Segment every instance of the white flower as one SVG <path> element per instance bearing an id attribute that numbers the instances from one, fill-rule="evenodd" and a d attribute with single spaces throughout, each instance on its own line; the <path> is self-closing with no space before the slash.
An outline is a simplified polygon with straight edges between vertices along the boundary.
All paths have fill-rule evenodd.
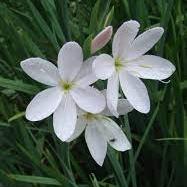
<path id="1" fill-rule="evenodd" d="M 119 81 L 124 94 L 133 107 L 140 112 L 145 113 L 149 112 L 150 108 L 150 102 L 147 90 L 143 82 L 138 78 L 161 80 L 165 79 L 172 75 L 175 70 L 174 65 L 167 60 L 157 56 L 149 55 L 144 55 L 147 51 L 151 49 L 158 41 L 161 37 L 164 31 L 164 29 L 160 27 L 156 27 L 148 30 L 136 37 L 140 26 L 138 22 L 132 20 L 123 23 L 117 31 L 114 36 L 112 47 L 112 51 L 113 57 L 112 57 L 107 54 L 102 54 L 96 58 L 93 64 L 93 69 L 97 77 L 101 79 L 108 79 L 107 90 L 107 103 L 111 112 L 116 116 L 118 116 L 117 110 L 117 99 L 118 97 Z"/>
<path id="2" fill-rule="evenodd" d="M 78 118 L 75 130 L 73 135 L 66 141 L 69 142 L 77 138 L 84 130 L 85 128 L 85 139 L 89 150 L 94 160 L 95 160 L 101 167 L 103 163 L 106 155 L 107 149 L 107 143 L 112 147 L 117 150 L 120 151 L 125 151 L 131 149 L 131 145 L 126 136 L 118 125 L 112 120 L 108 117 L 106 116 L 112 116 L 112 115 L 106 107 L 101 113 L 97 114 L 93 114 L 80 110 L 79 110 L 78 114 Z M 133 108 L 130 104 L 126 99 L 119 99 L 118 102 L 118 111 L 119 115 L 123 115 L 133 110 Z"/>
<path id="3" fill-rule="evenodd" d="M 100 32 L 100 33 L 96 35 L 94 39 L 92 40 L 91 47 L 91 51 L 92 55 L 94 53 L 105 46 L 109 41 L 111 38 L 113 31 L 113 27 L 111 26 L 109 26 L 107 27 Z"/>
<path id="4" fill-rule="evenodd" d="M 31 121 L 36 121 L 41 120 L 49 116 L 54 112 L 53 118 L 53 122 L 54 130 L 58 138 L 65 142 L 68 138 L 72 135 L 74 131 L 77 119 L 77 113 L 76 104 L 82 109 L 89 112 L 93 113 L 97 113 L 103 110 L 105 106 L 105 99 L 102 93 L 101 93 L 96 89 L 89 86 L 97 80 L 96 76 L 92 72 L 92 62 L 95 57 L 90 57 L 87 61 L 83 63 L 83 56 L 81 47 L 75 42 L 67 42 L 61 49 L 58 55 L 58 68 L 50 62 L 39 58 L 32 58 L 22 61 L 21 64 L 22 69 L 32 78 L 37 81 L 46 85 L 51 86 L 51 88 L 46 89 L 35 96 L 28 106 L 26 110 L 26 118 Z"/>

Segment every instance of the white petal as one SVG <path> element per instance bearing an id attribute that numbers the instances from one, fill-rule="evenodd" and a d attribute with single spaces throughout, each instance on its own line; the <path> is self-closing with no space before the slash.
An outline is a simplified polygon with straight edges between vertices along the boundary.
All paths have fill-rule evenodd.
<path id="1" fill-rule="evenodd" d="M 105 97 L 96 89 L 91 87 L 90 87 L 83 88 L 76 88 L 71 91 L 71 94 L 77 105 L 82 109 L 88 112 L 93 113 L 97 113 L 101 112 L 104 108 L 106 104 L 105 101 Z"/>
<path id="2" fill-rule="evenodd" d="M 77 114 L 79 117 L 86 114 L 87 112 L 81 109 L 81 108 L 77 106 Z"/>
<path id="3" fill-rule="evenodd" d="M 107 89 L 104 89 L 100 91 L 106 98 L 107 90 Z M 122 94 L 118 93 L 119 97 L 121 97 L 121 95 Z"/>
<path id="4" fill-rule="evenodd" d="M 126 57 L 129 50 L 130 46 L 132 42 L 136 36 L 139 30 L 140 25 L 137 21 L 129 20 L 131 21 L 124 22 L 118 29 L 114 36 L 112 47 L 113 56 L 116 58 L 119 58 L 117 57 L 124 59 Z"/>
<path id="5" fill-rule="evenodd" d="M 81 67 L 83 60 L 83 56 L 82 49 L 79 45 L 78 43 L 74 42 L 67 42 L 67 43 L 63 45 L 63 46 L 60 50 L 58 56 L 58 64 L 59 72 L 63 80 L 70 81 L 72 81 L 75 77 L 79 71 Z"/>
<path id="6" fill-rule="evenodd" d="M 129 103 L 127 99 L 118 99 L 117 110 L 118 115 L 124 115 L 130 112 L 134 109 L 132 105 Z M 102 114 L 106 116 L 113 116 L 113 115 L 108 108 L 107 106 L 101 113 Z"/>
<path id="7" fill-rule="evenodd" d="M 72 135 L 66 142 L 70 142 L 74 140 L 81 135 L 84 130 L 86 126 L 86 122 L 85 119 L 84 121 L 82 117 L 78 117 L 76 124 L 76 126 L 73 134 Z"/>
<path id="8" fill-rule="evenodd" d="M 175 70 L 175 66 L 169 61 L 163 58 L 157 56 L 149 55 L 144 55 L 129 63 L 128 64 L 127 70 L 129 71 L 138 77 L 146 79 L 152 79 L 161 80 L 166 79 L 172 75 Z"/>
<path id="9" fill-rule="evenodd" d="M 98 130 L 95 124 L 88 124 L 88 126 L 86 128 L 85 135 L 85 139 L 89 150 L 91 155 L 96 162 L 101 166 L 103 165 L 104 160 L 106 156 L 107 148 L 107 142 L 106 140 Z"/>
<path id="10" fill-rule="evenodd" d="M 114 75 L 108 79 L 107 88 L 107 106 L 109 110 L 114 116 L 118 117 L 119 115 L 117 111 L 118 98 L 119 86 L 119 78 L 117 73 L 114 73 L 116 74 L 112 74 Z"/>
<path id="11" fill-rule="evenodd" d="M 82 87 L 88 86 L 92 84 L 98 80 L 98 79 L 95 74 L 92 70 L 92 66 L 94 59 L 95 61 L 96 56 L 94 56 L 89 58 L 88 58 L 83 64 L 80 71 L 76 77 L 75 79 L 76 83 L 77 84 Z"/>
<path id="12" fill-rule="evenodd" d="M 138 78 L 132 75 L 125 71 L 122 71 L 119 75 L 121 87 L 123 91 L 124 94 L 130 103 L 134 108 L 140 112 L 144 113 L 148 113 L 150 109 L 150 102 L 147 90 L 143 82 Z"/>
<path id="13" fill-rule="evenodd" d="M 107 89 L 104 89 L 100 91 L 106 98 L 106 95 Z"/>
<path id="14" fill-rule="evenodd" d="M 104 54 L 102 54 L 97 57 L 96 58 L 93 63 L 93 70 L 97 78 L 98 77 L 100 79 L 104 80 L 108 78 L 115 72 L 114 60 L 110 55 Z"/>
<path id="15" fill-rule="evenodd" d="M 100 129 L 100 133 L 101 131 L 103 135 L 107 140 L 107 141 L 110 145 L 111 146 L 115 149 L 119 151 L 125 151 L 131 149 L 131 145 L 126 136 L 119 126 L 112 120 L 109 118 L 105 118 L 100 121 L 100 122 L 101 123 L 96 126 Z"/>
<path id="16" fill-rule="evenodd" d="M 117 110 L 119 114 L 120 115 L 124 115 L 130 112 L 134 109 L 132 105 L 131 105 L 127 99 L 119 99 L 118 101 L 118 105 Z"/>
<path id="17" fill-rule="evenodd" d="M 31 121 L 38 121 L 43 119 L 51 115 L 56 109 L 59 105 L 61 101 L 63 94 L 61 90 L 57 87 L 52 87 L 54 88 L 49 88 L 37 94 L 29 104 L 27 107 L 26 112 L 26 118 Z"/>
<path id="18" fill-rule="evenodd" d="M 111 38 L 113 31 L 113 27 L 111 26 L 109 26 L 107 27 L 100 32 L 92 41 L 91 47 L 91 51 L 92 55 L 94 53 L 105 46 L 109 41 Z"/>
<path id="19" fill-rule="evenodd" d="M 146 53 L 148 51 L 158 42 L 164 32 L 164 29 L 160 27 L 157 27 L 150 29 L 146 31 L 140 35 L 133 41 L 130 52 L 129 51 L 127 60 L 134 59 L 135 59 Z"/>
<path id="20" fill-rule="evenodd" d="M 69 139 L 73 133 L 75 129 L 77 118 L 76 106 L 75 103 L 70 95 L 65 95 L 62 100 L 59 106 L 55 112 L 54 111 L 53 120 L 53 124 L 55 133 L 60 140 L 65 141 Z"/>
<path id="21" fill-rule="evenodd" d="M 60 79 L 60 78 L 57 67 L 55 65 L 48 61 L 40 58 L 30 58 L 21 62 L 21 64 L 20 64 L 25 73 L 27 74 L 33 79 L 41 83 L 51 86 L 56 86 L 58 83 Z"/>

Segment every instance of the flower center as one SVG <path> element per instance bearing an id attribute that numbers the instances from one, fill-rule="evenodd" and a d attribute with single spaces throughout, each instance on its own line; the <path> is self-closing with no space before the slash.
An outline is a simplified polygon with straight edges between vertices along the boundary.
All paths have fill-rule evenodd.
<path id="1" fill-rule="evenodd" d="M 63 91 L 68 92 L 71 90 L 74 85 L 74 83 L 72 82 L 68 82 L 61 80 L 59 84 L 60 84 L 60 88 L 61 87 Z"/>
<path id="2" fill-rule="evenodd" d="M 121 58 L 116 58 L 115 61 L 115 67 L 116 71 L 118 71 L 122 69 L 123 65 L 121 60 L 119 59 Z"/>
<path id="3" fill-rule="evenodd" d="M 88 112 L 83 115 L 83 116 L 87 121 L 91 121 L 97 119 L 97 115 L 95 114 L 93 114 Z"/>

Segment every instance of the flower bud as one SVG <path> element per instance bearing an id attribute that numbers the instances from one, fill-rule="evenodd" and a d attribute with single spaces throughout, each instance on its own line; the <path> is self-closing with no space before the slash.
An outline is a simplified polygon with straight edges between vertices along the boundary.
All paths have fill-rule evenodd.
<path id="1" fill-rule="evenodd" d="M 102 48 L 108 43 L 111 38 L 113 31 L 113 27 L 111 26 L 109 26 L 104 29 L 98 34 L 97 35 L 92 41 L 91 46 L 91 54 L 95 53 L 97 51 Z"/>

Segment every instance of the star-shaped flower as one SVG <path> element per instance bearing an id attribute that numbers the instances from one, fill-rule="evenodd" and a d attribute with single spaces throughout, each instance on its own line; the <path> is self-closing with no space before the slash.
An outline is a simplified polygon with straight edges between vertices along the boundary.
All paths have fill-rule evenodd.
<path id="1" fill-rule="evenodd" d="M 125 151 L 131 149 L 131 145 L 126 136 L 121 129 L 113 120 L 109 118 L 109 116 L 113 116 L 110 112 L 107 107 L 100 113 L 96 114 L 89 113 L 82 110 L 78 110 L 78 118 L 75 130 L 73 135 L 66 141 L 69 142 L 75 139 L 85 130 L 85 139 L 89 150 L 91 155 L 96 162 L 101 166 L 102 166 L 107 152 L 107 144 L 108 144 L 115 149 L 119 151 Z M 117 110 L 119 114 L 120 115 L 124 115 L 133 110 L 133 108 L 131 104 L 125 99 L 119 99 L 118 102 L 118 106 Z"/>
<path id="2" fill-rule="evenodd" d="M 175 67 L 172 63 L 167 60 L 157 56 L 149 55 L 144 54 L 151 49 L 158 41 L 161 37 L 164 31 L 164 29 L 160 27 L 151 28 L 143 33 L 136 37 L 140 26 L 138 22 L 132 20 L 123 23 L 117 31 L 114 36 L 112 47 L 112 51 L 113 57 L 107 54 L 102 54 L 97 57 L 94 61 L 93 65 L 93 69 L 97 77 L 104 80 L 108 78 L 107 89 L 107 104 L 110 110 L 116 117 L 118 116 L 117 107 L 117 103 L 119 88 L 119 82 L 123 92 L 126 97 L 133 107 L 140 112 L 145 113 L 149 112 L 150 108 L 150 102 L 147 90 L 144 84 L 139 78 L 148 79 L 162 80 L 168 78 L 175 71 Z"/>
<path id="3" fill-rule="evenodd" d="M 40 58 L 30 58 L 25 60 L 21 62 L 21 66 L 25 73 L 35 80 L 51 87 L 46 89 L 35 96 L 28 106 L 26 110 L 26 118 L 31 121 L 38 121 L 43 119 L 49 116 L 54 112 L 53 118 L 53 122 L 54 130 L 58 138 L 65 142 L 73 133 L 75 128 L 77 118 L 77 113 L 76 104 L 82 109 L 88 112 L 95 113 L 101 112 L 105 106 L 105 99 L 102 93 L 101 93 L 96 89 L 89 86 L 97 80 L 96 76 L 92 72 L 92 63 L 95 57 L 90 57 L 87 61 L 83 63 L 83 55 L 81 47 L 75 42 L 67 42 L 61 49 L 58 55 L 58 70 L 55 65 L 48 61 L 44 60 Z"/>

